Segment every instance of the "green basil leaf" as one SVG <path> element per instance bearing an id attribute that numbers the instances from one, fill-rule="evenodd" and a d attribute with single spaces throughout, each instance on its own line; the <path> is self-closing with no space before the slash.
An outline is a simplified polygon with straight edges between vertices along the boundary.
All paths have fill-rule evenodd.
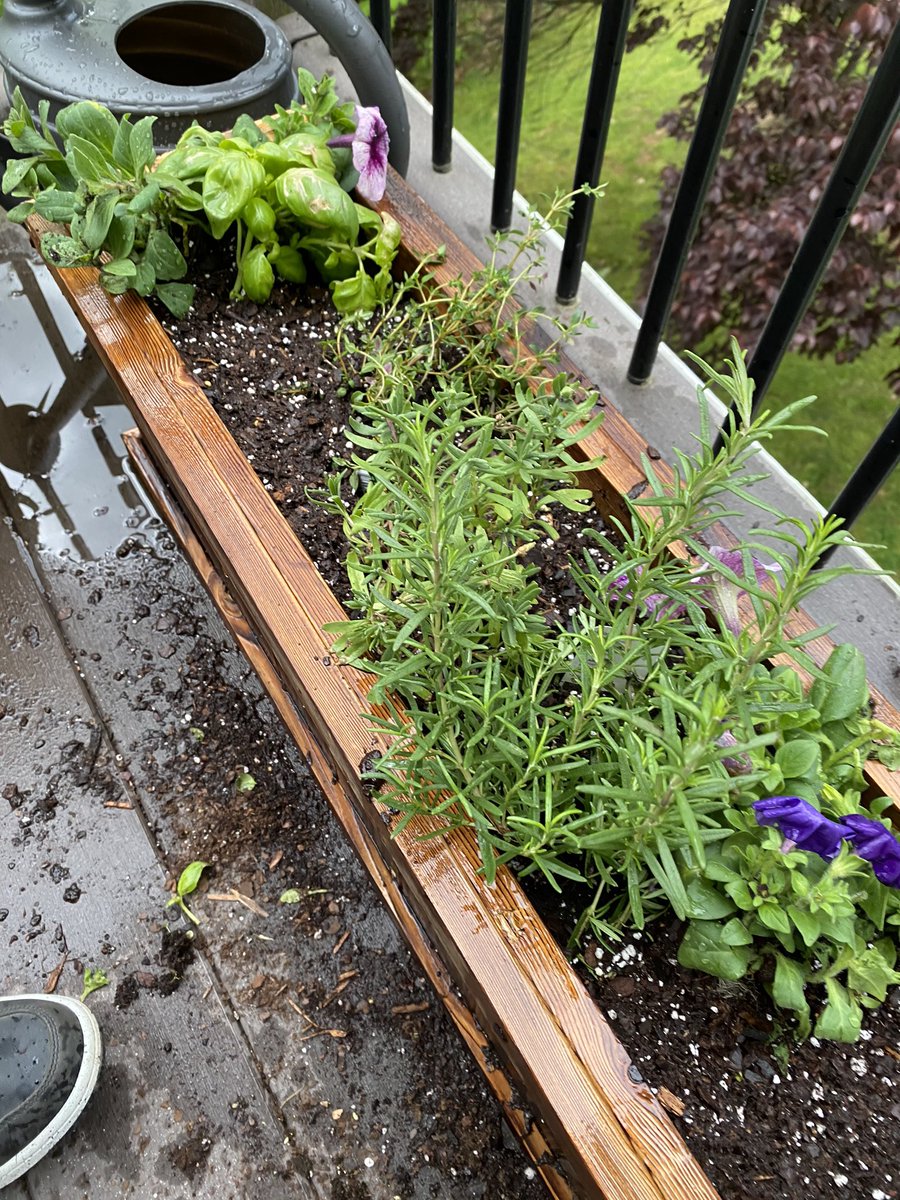
<path id="1" fill-rule="evenodd" d="M 279 143 L 281 150 L 289 153 L 296 164 L 320 170 L 333 177 L 335 176 L 335 166 L 332 154 L 327 145 L 326 134 L 309 131 L 302 131 L 288 136 Z"/>
<path id="2" fill-rule="evenodd" d="M 204 179 L 202 193 L 203 207 L 209 217 L 218 221 L 230 221 L 237 217 L 254 193 L 264 183 L 265 173 L 260 163 L 244 154 L 219 151 L 215 163 L 209 168 Z"/>
<path id="3" fill-rule="evenodd" d="M 368 312 L 374 311 L 376 304 L 375 288 L 373 282 L 369 276 L 361 272 L 350 279 L 340 281 L 331 285 L 332 299 L 336 309 L 343 314 L 347 314 L 359 311 Z"/>
<path id="4" fill-rule="evenodd" d="M 280 246 L 274 259 L 269 258 L 273 263 L 275 271 L 281 278 L 293 283 L 302 283 L 306 281 L 307 275 L 306 264 L 301 253 L 296 249 L 289 246 Z"/>
<path id="5" fill-rule="evenodd" d="M 274 183 L 278 201 L 305 224 L 316 229 L 326 229 L 351 244 L 355 243 L 359 229 L 359 219 L 353 202 L 332 177 L 308 168 L 298 167 L 284 172 Z"/>
<path id="6" fill-rule="evenodd" d="M 248 114 L 241 114 L 234 123 L 232 130 L 233 136 L 242 139 L 254 147 L 266 140 L 264 135 L 255 122 Z"/>
<path id="7" fill-rule="evenodd" d="M 241 267 L 241 279 L 244 291 L 248 298 L 257 303 L 264 303 L 270 296 L 274 282 L 274 274 L 272 266 L 266 256 L 266 247 L 260 244 L 253 247 L 243 260 Z"/>
<path id="8" fill-rule="evenodd" d="M 182 872 L 178 880 L 177 887 L 177 895 L 182 896 L 189 895 L 195 891 L 199 883 L 203 870 L 209 865 L 201 861 L 193 861 Z"/>

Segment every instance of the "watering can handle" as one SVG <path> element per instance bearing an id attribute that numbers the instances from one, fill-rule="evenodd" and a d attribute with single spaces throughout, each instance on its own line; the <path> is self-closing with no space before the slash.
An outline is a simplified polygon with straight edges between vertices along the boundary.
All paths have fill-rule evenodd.
<path id="1" fill-rule="evenodd" d="M 407 107 L 392 60 L 378 34 L 353 0 L 287 0 L 288 4 L 312 25 L 329 44 L 348 73 L 362 105 L 377 105 L 387 125 L 390 137 L 389 161 L 397 172 L 405 177 L 410 155 L 410 133 Z"/>

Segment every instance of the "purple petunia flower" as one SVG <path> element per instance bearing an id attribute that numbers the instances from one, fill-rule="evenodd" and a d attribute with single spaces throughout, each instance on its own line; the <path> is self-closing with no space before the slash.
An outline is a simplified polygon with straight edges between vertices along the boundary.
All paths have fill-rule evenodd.
<path id="1" fill-rule="evenodd" d="M 757 822 L 763 826 L 775 826 L 786 840 L 781 850 L 786 853 L 795 846 L 799 849 L 814 852 L 827 861 L 834 858 L 839 852 L 845 831 L 842 826 L 828 819 L 808 801 L 795 796 L 769 798 L 754 802 L 753 807 Z"/>
<path id="2" fill-rule="evenodd" d="M 742 753 L 737 756 L 723 756 L 721 762 L 729 776 L 733 777 L 750 773 L 752 769 L 752 763 L 748 754 Z M 723 749 L 727 749 L 737 745 L 737 741 L 732 733 L 726 730 L 715 741 L 716 746 Z"/>
<path id="3" fill-rule="evenodd" d="M 900 842 L 894 834 L 879 821 L 862 815 L 855 814 L 841 817 L 839 822 L 849 830 L 845 835 L 851 843 L 856 854 L 870 863 L 876 877 L 885 885 L 900 889 Z"/>
<path id="4" fill-rule="evenodd" d="M 686 610 L 685 605 L 677 603 L 669 597 L 662 593 L 653 593 L 644 597 L 641 602 L 645 613 L 659 619 L 663 617 L 676 618 L 683 615 Z M 631 590 L 631 580 L 627 574 L 623 573 L 613 578 L 609 588 L 611 596 L 614 601 L 630 601 L 634 598 Z M 635 575 L 640 576 L 643 572 L 643 567 L 639 564 L 635 569 Z"/>
<path id="5" fill-rule="evenodd" d="M 746 591 L 722 573 L 715 571 L 714 564 L 706 564 L 698 570 L 698 575 L 707 589 L 706 604 L 720 615 L 726 627 L 736 636 L 741 632 L 741 623 L 738 608 L 739 599 Z M 739 577 L 744 577 L 744 560 L 742 551 L 716 545 L 709 547 L 710 554 L 727 569 Z M 774 573 L 782 569 L 776 564 L 766 564 L 751 554 L 751 563 L 757 584 L 761 585 Z M 712 574 L 706 569 L 712 565 Z"/>
<path id="6" fill-rule="evenodd" d="M 352 164 L 359 174 L 356 190 L 363 197 L 372 202 L 380 200 L 384 194 L 386 185 L 388 156 L 390 141 L 387 127 L 377 106 L 368 107 L 356 106 L 357 125 L 355 132 L 336 136 L 327 143 L 332 147 L 352 147 Z"/>

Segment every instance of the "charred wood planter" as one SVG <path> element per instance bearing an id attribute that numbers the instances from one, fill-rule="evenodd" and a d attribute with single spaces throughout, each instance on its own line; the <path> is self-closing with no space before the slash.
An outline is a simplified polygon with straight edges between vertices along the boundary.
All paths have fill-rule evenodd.
<path id="1" fill-rule="evenodd" d="M 343 610 L 147 306 L 133 293 L 113 298 L 99 287 L 93 267 L 54 273 L 134 416 L 139 431 L 127 438 L 135 465 L 308 762 L 358 853 L 545 1182 L 555 1197 L 605 1197 L 609 1200 L 714 1200 L 717 1192 L 689 1151 L 511 874 L 503 869 L 491 888 L 478 873 L 480 858 L 474 835 L 462 830 L 425 841 L 421 836 L 435 826 L 423 816 L 392 837 L 393 816 L 361 782 L 370 755 L 384 744 L 364 718 L 371 677 L 336 662 L 324 625 L 342 618 Z M 579 444 L 584 462 L 603 455 L 603 463 L 582 476 L 602 511 L 624 516 L 623 495 L 637 495 L 647 485 L 640 461 L 646 446 L 617 411 L 608 404 L 602 429 Z M 437 284 L 475 269 L 475 259 L 396 175 L 379 207 L 392 212 L 405 232 L 398 268 L 409 269 L 443 243 L 448 255 L 434 273 Z M 872 786 L 900 800 L 900 789 L 887 770 L 873 763 L 868 773 Z M 805 647 L 815 660 L 824 662 L 833 646 L 822 636 Z M 879 718 L 896 726 L 899 716 L 874 692 Z M 812 622 L 798 611 L 792 632 L 811 630 Z M 33 218 L 32 235 L 46 227 Z"/>

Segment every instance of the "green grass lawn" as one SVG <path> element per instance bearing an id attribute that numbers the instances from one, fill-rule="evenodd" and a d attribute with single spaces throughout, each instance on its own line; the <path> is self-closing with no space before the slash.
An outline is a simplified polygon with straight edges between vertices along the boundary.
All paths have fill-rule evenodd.
<path id="1" fill-rule="evenodd" d="M 640 245 L 640 227 L 656 208 L 659 172 L 666 163 L 682 163 L 686 148 L 656 129 L 657 118 L 700 81 L 696 68 L 676 47 L 677 35 L 640 48 L 624 58 L 602 176 L 607 189 L 597 208 L 588 248 L 588 259 L 631 304 L 636 299 L 645 252 Z M 819 397 L 807 420 L 829 432 L 828 440 L 804 434 L 785 435 L 774 449 L 785 464 L 826 506 L 833 500 L 851 470 L 893 411 L 894 402 L 883 376 L 898 358 L 885 340 L 852 364 L 843 366 L 787 355 L 766 401 L 775 406 L 812 393 Z M 585 21 L 570 38 L 565 27 L 541 28 L 532 39 L 517 186 L 532 202 L 571 184 L 592 55 L 596 20 Z M 457 89 L 455 119 L 457 127 L 486 157 L 493 159 L 497 112 L 499 66 L 490 72 L 464 72 Z M 861 541 L 883 543 L 888 549 L 875 554 L 886 568 L 900 569 L 900 475 L 895 473 L 853 530 Z M 725 6 L 717 1 L 694 13 L 699 22 L 714 18 Z"/>

